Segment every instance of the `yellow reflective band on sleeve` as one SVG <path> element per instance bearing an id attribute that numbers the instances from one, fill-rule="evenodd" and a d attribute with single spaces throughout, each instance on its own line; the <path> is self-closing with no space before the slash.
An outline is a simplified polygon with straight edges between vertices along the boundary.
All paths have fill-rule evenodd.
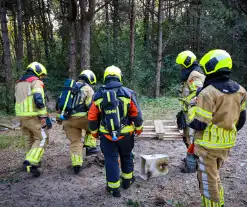
<path id="1" fill-rule="evenodd" d="M 72 166 L 82 166 L 83 161 L 82 158 L 82 154 L 81 156 L 76 154 L 73 154 L 72 152 L 71 156 Z"/>
<path id="2" fill-rule="evenodd" d="M 246 110 L 246 102 L 244 102 L 241 104 L 241 108 L 240 111 L 242 111 Z"/>
<path id="3" fill-rule="evenodd" d="M 47 115 L 47 111 L 45 106 L 42 110 L 38 110 L 38 115 Z"/>
<path id="4" fill-rule="evenodd" d="M 62 111 L 66 111 L 65 110 L 67 106 L 68 101 L 71 93 L 70 89 L 69 91 L 66 98 L 64 106 Z M 73 86 L 74 82 L 74 80 L 72 80 L 70 86 L 71 88 Z"/>
<path id="5" fill-rule="evenodd" d="M 111 102 L 110 93 L 111 92 L 107 92 L 107 96 L 108 102 Z"/>
<path id="6" fill-rule="evenodd" d="M 94 134 L 98 132 L 98 129 L 93 131 L 91 130 L 89 131 L 93 134 Z"/>
<path id="7" fill-rule="evenodd" d="M 119 188 L 120 186 L 120 180 L 116 182 L 108 182 L 108 186 L 111 188 Z"/>
<path id="8" fill-rule="evenodd" d="M 113 131 L 115 130 L 113 119 L 110 119 L 111 126 Z"/>
<path id="9" fill-rule="evenodd" d="M 203 86 L 202 82 L 199 80 L 195 80 L 197 81 L 193 81 L 189 86 L 191 91 L 196 91 L 197 89 L 198 88 Z"/>
<path id="10" fill-rule="evenodd" d="M 77 116 L 82 117 L 83 117 L 87 115 L 87 112 L 80 112 L 76 113 L 70 116 L 72 116 L 79 117 Z"/>
<path id="11" fill-rule="evenodd" d="M 100 104 L 103 100 L 103 98 L 101 98 L 95 101 L 94 102 L 96 106 L 99 106 Z"/>
<path id="12" fill-rule="evenodd" d="M 212 112 L 210 112 L 196 106 L 195 106 L 191 108 L 188 113 L 189 117 L 189 121 L 191 122 L 195 117 L 197 115 L 198 115 L 204 118 L 211 119 L 212 119 Z"/>
<path id="13" fill-rule="evenodd" d="M 36 92 L 44 94 L 42 93 L 44 93 L 42 88 L 34 88 L 33 90 L 32 88 L 32 93 L 36 93 Z"/>
<path id="14" fill-rule="evenodd" d="M 138 126 L 140 127 L 135 127 L 136 130 L 140 130 L 144 127 L 142 126 Z"/>
<path id="15" fill-rule="evenodd" d="M 196 91 L 193 92 L 187 96 L 183 98 L 183 100 L 188 106 L 192 98 L 194 98 L 196 95 Z"/>
<path id="16" fill-rule="evenodd" d="M 123 173 L 122 171 L 121 176 L 122 178 L 127 179 L 132 179 L 133 175 L 133 172 L 129 173 Z"/>
<path id="17" fill-rule="evenodd" d="M 84 146 L 92 147 L 96 147 L 96 140 L 91 134 L 87 134 L 84 139 Z"/>

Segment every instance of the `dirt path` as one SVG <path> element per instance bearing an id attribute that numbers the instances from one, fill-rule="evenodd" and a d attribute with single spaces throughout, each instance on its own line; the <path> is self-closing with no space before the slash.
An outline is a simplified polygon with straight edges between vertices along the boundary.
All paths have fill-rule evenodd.
<path id="1" fill-rule="evenodd" d="M 35 179 L 20 170 L 24 154 L 23 150 L 14 151 L 6 150 L 1 150 L 0 153 L 1 158 L 0 163 L 0 206 L 16 206 L 20 207 L 33 206 L 86 206 L 105 206 L 110 207 L 133 206 L 182 206 L 195 207 L 200 206 L 200 197 L 196 178 L 196 174 L 184 174 L 180 173 L 181 161 L 185 154 L 185 148 L 182 141 L 163 141 L 143 139 L 144 140 L 136 139 L 134 151 L 136 155 L 135 160 L 135 173 L 138 177 L 140 162 L 139 154 L 145 154 L 164 153 L 169 155 L 170 159 L 169 173 L 166 177 L 153 178 L 148 181 L 144 181 L 137 177 L 135 184 L 128 190 L 121 190 L 122 198 L 114 198 L 106 193 L 105 188 L 104 169 L 93 162 L 93 157 L 89 158 L 84 162 L 85 166 L 79 175 L 74 175 L 70 166 L 69 151 L 69 144 L 60 126 L 56 124 L 50 132 L 50 144 L 46 149 L 42 165 L 42 174 L 40 178 Z M 247 207 L 247 155 L 246 151 L 247 147 L 247 126 L 239 132 L 237 144 L 232 150 L 229 158 L 221 171 L 221 176 L 225 190 L 225 201 L 227 207 Z M 175 205 L 176 201 L 184 205 Z M 130 204 L 132 200 L 134 203 Z"/>

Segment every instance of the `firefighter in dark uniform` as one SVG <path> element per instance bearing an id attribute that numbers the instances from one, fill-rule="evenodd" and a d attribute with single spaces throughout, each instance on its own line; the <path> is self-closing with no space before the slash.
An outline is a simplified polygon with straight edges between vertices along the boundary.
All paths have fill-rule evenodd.
<path id="1" fill-rule="evenodd" d="M 121 171 L 122 187 L 125 189 L 129 188 L 134 181 L 133 171 L 134 170 L 132 150 L 134 146 L 134 134 L 140 135 L 142 131 L 142 116 L 140 108 L 138 105 L 133 91 L 123 86 L 122 81 L 122 74 L 120 69 L 115 66 L 109 66 L 104 73 L 104 84 L 94 96 L 91 106 L 88 113 L 89 128 L 93 136 L 96 137 L 100 136 L 101 145 L 101 149 L 104 155 L 105 163 L 107 186 L 107 191 L 111 193 L 115 197 L 120 197 L 120 172 L 118 160 L 118 156 L 120 156 L 121 166 Z M 106 119 L 107 115 L 104 111 L 104 90 L 108 91 L 113 89 L 116 93 L 112 96 L 111 92 L 107 98 L 110 100 L 114 100 L 119 103 L 119 107 L 115 110 L 110 110 L 110 112 L 119 111 L 119 118 L 121 125 L 121 129 L 117 135 L 108 132 L 109 126 L 105 123 L 108 123 Z M 111 121 L 112 125 L 114 128 L 115 121 Z"/>

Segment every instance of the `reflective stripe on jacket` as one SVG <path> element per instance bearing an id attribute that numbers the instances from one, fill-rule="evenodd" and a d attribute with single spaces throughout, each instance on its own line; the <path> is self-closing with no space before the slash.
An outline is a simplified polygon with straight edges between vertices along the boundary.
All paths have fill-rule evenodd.
<path id="1" fill-rule="evenodd" d="M 32 77 L 25 80 L 18 82 L 17 83 L 15 89 L 15 95 L 16 101 L 15 106 L 16 116 L 45 116 L 47 115 L 47 111 L 45 105 L 45 99 L 44 88 L 43 90 L 44 85 L 42 81 L 36 77 Z M 36 99 L 38 100 L 34 100 L 34 96 Z"/>
<path id="2" fill-rule="evenodd" d="M 211 85 L 209 85 L 200 92 L 198 99 L 197 105 L 189 110 L 189 114 L 190 128 L 193 125 L 196 130 L 195 139 L 195 143 L 206 148 L 215 149 L 219 149 L 230 148 L 234 146 L 236 141 L 236 136 L 237 132 L 236 125 L 239 119 L 241 111 L 245 110 L 246 92 L 244 88 L 240 86 L 239 90 L 237 92 L 230 94 L 223 93 Z"/>
<path id="3" fill-rule="evenodd" d="M 180 87 L 180 92 L 179 97 L 183 99 L 180 99 L 180 102 L 182 106 L 183 111 L 188 111 L 188 106 L 190 105 L 190 101 L 196 96 L 197 89 L 202 87 L 205 77 L 204 75 L 197 71 L 192 71 L 189 76 L 186 82 L 182 83 Z"/>

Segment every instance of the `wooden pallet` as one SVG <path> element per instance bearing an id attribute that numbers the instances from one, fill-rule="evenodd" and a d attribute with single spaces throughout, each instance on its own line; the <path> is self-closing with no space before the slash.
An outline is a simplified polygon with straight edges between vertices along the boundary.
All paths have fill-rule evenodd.
<path id="1" fill-rule="evenodd" d="M 177 127 L 176 122 L 173 120 L 147 120 L 145 121 L 144 122 L 143 132 L 140 136 L 140 138 L 155 138 L 163 140 L 181 140 L 182 138 L 182 134 Z"/>

